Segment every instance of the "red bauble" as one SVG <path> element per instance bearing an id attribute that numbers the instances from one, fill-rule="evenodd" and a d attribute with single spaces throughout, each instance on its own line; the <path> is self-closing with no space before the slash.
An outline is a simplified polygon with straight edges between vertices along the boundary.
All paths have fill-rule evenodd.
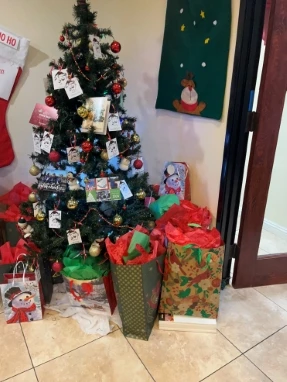
<path id="1" fill-rule="evenodd" d="M 52 162 L 59 162 L 60 158 L 60 153 L 56 151 L 55 152 L 54 150 L 50 152 L 49 155 L 49 160 Z"/>
<path id="2" fill-rule="evenodd" d="M 85 71 L 90 71 L 90 68 L 87 64 L 85 67 Z"/>
<path id="3" fill-rule="evenodd" d="M 62 34 L 59 38 L 60 41 L 63 42 L 65 41 L 65 38 Z"/>
<path id="4" fill-rule="evenodd" d="M 80 162 L 83 164 L 87 163 L 86 162 L 86 159 L 84 158 L 80 158 Z"/>
<path id="5" fill-rule="evenodd" d="M 122 86 L 118 83 L 114 83 L 112 86 L 112 90 L 114 94 L 120 94 L 122 91 Z"/>
<path id="6" fill-rule="evenodd" d="M 134 168 L 138 170 L 142 168 L 143 167 L 143 163 L 140 159 L 136 159 L 133 164 Z"/>
<path id="7" fill-rule="evenodd" d="M 112 52 L 115 53 L 119 53 L 121 50 L 121 44 L 119 42 L 115 41 L 113 41 L 110 46 Z"/>
<path id="8" fill-rule="evenodd" d="M 57 261 L 53 263 L 52 266 L 52 270 L 57 273 L 62 271 L 63 267 L 64 267 L 63 264 L 63 263 Z"/>
<path id="9" fill-rule="evenodd" d="M 52 107 L 55 105 L 55 101 L 56 102 L 54 97 L 50 95 L 45 98 L 45 102 L 47 106 Z"/>
<path id="10" fill-rule="evenodd" d="M 93 149 L 93 145 L 89 140 L 88 138 L 88 140 L 82 143 L 81 147 L 83 151 L 87 153 L 91 151 Z"/>

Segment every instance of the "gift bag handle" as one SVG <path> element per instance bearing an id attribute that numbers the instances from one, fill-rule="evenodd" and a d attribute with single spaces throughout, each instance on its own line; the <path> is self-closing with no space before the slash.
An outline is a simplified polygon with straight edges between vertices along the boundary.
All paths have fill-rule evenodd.
<path id="1" fill-rule="evenodd" d="M 22 261 L 18 261 L 19 256 L 23 255 L 27 256 L 24 254 L 20 254 L 17 259 L 16 265 L 15 266 L 13 270 L 13 277 L 12 286 L 14 286 L 15 280 L 15 274 L 16 274 L 18 269 L 18 265 L 22 263 L 23 265 L 23 284 L 25 284 L 25 276 L 28 265 L 26 264 Z"/>

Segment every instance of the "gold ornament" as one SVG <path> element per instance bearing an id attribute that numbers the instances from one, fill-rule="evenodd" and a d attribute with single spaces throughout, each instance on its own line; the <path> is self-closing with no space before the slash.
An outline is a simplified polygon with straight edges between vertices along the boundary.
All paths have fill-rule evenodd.
<path id="1" fill-rule="evenodd" d="M 32 176 L 36 176 L 40 174 L 41 171 L 39 167 L 34 164 L 33 164 L 29 171 L 29 172 Z"/>
<path id="2" fill-rule="evenodd" d="M 89 249 L 89 252 L 90 256 L 95 257 L 99 256 L 101 252 L 101 247 L 99 243 L 95 242 L 94 241 Z"/>
<path id="3" fill-rule="evenodd" d="M 102 150 L 101 155 L 100 156 L 102 160 L 106 161 L 110 160 L 109 159 L 108 155 L 107 150 Z"/>
<path id="4" fill-rule="evenodd" d="M 88 46 L 90 50 L 93 50 L 93 42 L 89 42 Z"/>
<path id="5" fill-rule="evenodd" d="M 140 200 L 141 200 L 145 199 L 146 195 L 146 192 L 142 189 L 141 189 L 136 193 L 136 197 Z"/>
<path id="6" fill-rule="evenodd" d="M 129 120 L 128 119 L 124 119 L 123 124 L 122 122 L 123 126 L 128 126 L 129 124 Z"/>
<path id="7" fill-rule="evenodd" d="M 76 209 L 78 205 L 78 202 L 79 201 L 75 200 L 72 196 L 70 200 L 68 200 L 67 205 L 68 209 L 72 210 Z"/>
<path id="8" fill-rule="evenodd" d="M 127 85 L 128 84 L 126 79 L 125 78 L 121 78 L 119 81 L 122 87 L 125 88 Z"/>
<path id="9" fill-rule="evenodd" d="M 28 272 L 35 272 L 35 268 L 34 264 L 29 264 L 28 268 Z"/>
<path id="10" fill-rule="evenodd" d="M 153 221 L 148 221 L 147 226 L 148 224 L 148 229 L 152 230 L 152 228 L 153 230 L 155 226 L 155 222 Z"/>
<path id="11" fill-rule="evenodd" d="M 37 199 L 37 194 L 35 192 L 31 192 L 28 197 L 28 200 L 32 203 L 33 203 L 37 202 L 38 198 Z"/>
<path id="12" fill-rule="evenodd" d="M 118 214 L 116 214 L 113 219 L 113 224 L 116 226 L 120 226 L 123 222 L 123 218 Z"/>
<path id="13" fill-rule="evenodd" d="M 45 220 L 46 216 L 45 214 L 41 209 L 36 216 L 36 219 L 41 222 Z"/>
<path id="14" fill-rule="evenodd" d="M 84 106 L 80 106 L 77 110 L 78 115 L 82 118 L 84 119 L 85 118 L 88 116 L 89 112 Z"/>
<path id="15" fill-rule="evenodd" d="M 134 133 L 131 137 L 132 142 L 137 143 L 137 144 L 140 143 L 140 136 L 136 133 Z"/>

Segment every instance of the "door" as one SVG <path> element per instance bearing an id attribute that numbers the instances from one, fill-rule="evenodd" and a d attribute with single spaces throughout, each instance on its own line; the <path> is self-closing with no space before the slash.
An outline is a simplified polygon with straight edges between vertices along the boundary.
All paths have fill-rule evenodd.
<path id="1" fill-rule="evenodd" d="M 271 0 L 270 5 L 269 23 L 266 19 L 268 27 L 266 46 L 257 106 L 256 111 L 252 116 L 255 121 L 255 130 L 252 138 L 248 169 L 242 211 L 233 279 L 233 286 L 237 288 L 284 283 L 287 283 L 287 247 L 280 253 L 267 253 L 263 255 L 257 255 L 260 243 L 267 204 L 269 199 L 270 183 L 272 176 L 274 161 L 278 144 L 278 140 L 281 124 L 286 92 L 287 78 L 287 4 L 286 0 Z M 286 206 L 287 211 L 287 193 L 284 198 L 278 199 L 277 204 Z M 287 181 L 287 170 L 282 176 L 282 180 Z M 285 159 L 287 164 L 287 149 Z"/>

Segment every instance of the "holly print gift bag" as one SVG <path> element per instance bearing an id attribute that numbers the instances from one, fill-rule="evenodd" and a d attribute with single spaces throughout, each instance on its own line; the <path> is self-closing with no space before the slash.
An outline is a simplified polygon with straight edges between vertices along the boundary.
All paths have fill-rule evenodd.
<path id="1" fill-rule="evenodd" d="M 208 230 L 200 228 L 190 229 L 185 233 L 168 223 L 166 230 L 166 234 L 169 240 L 166 258 L 159 312 L 177 315 L 184 315 L 205 318 L 217 318 L 219 307 L 219 296 L 221 284 L 224 247 L 217 230 Z M 197 240 L 202 242 L 202 246 L 195 245 Z M 208 245 L 208 239 L 210 239 L 213 244 Z"/>

